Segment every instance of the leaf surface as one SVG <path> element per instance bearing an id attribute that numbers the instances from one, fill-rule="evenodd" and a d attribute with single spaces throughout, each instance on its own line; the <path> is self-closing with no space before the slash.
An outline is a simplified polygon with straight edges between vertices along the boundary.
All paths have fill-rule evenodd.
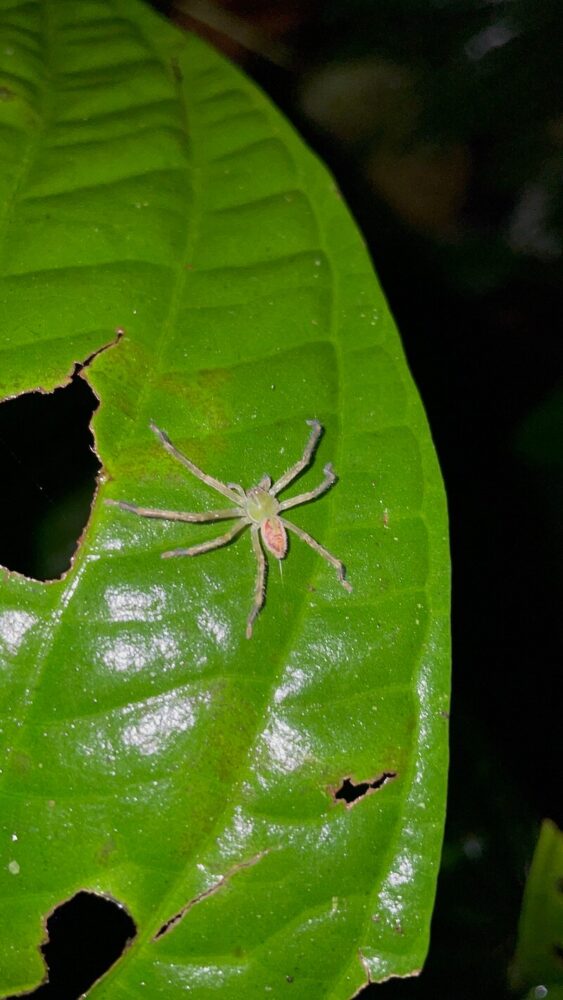
<path id="1" fill-rule="evenodd" d="M 100 400 L 93 431 L 104 470 L 91 517 L 69 573 L 49 584 L 5 572 L 0 586 L 0 994 L 30 989 L 45 975 L 39 948 L 48 912 L 83 888 L 109 895 L 128 908 L 139 930 L 133 944 L 88 996 L 209 997 L 274 996 L 348 998 L 366 982 L 419 969 L 426 951 L 444 816 L 448 661 L 448 558 L 443 488 L 425 417 L 367 253 L 331 178 L 255 86 L 200 41 L 183 36 L 134 0 L 0 3 L 0 133 L 3 234 L 0 397 L 63 385 L 77 363 L 92 359 L 83 372 Z M 313 417 L 325 427 L 314 463 L 293 488 L 297 494 L 318 485 L 324 464 L 332 461 L 340 479 L 326 496 L 287 515 L 345 562 L 354 593 L 342 589 L 331 566 L 293 535 L 282 576 L 271 564 L 266 605 L 248 642 L 244 630 L 254 591 L 255 565 L 248 530 L 233 544 L 192 559 L 160 559 L 162 551 L 207 540 L 228 527 L 148 520 L 102 504 L 105 496 L 166 509 L 203 512 L 226 503 L 167 454 L 148 428 L 152 419 L 208 474 L 249 487 L 266 472 L 276 479 L 301 456 Z M 364 787 L 350 806 L 334 794 L 346 781 Z"/>

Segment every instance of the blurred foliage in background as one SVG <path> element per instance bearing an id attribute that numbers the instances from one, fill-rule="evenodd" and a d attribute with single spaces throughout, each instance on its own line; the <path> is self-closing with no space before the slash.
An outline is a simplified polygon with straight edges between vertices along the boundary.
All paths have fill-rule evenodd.
<path id="1" fill-rule="evenodd" d="M 559 0 L 284 0 L 163 1 L 154 5 L 180 24 L 201 34 L 246 69 L 273 97 L 332 168 L 362 228 L 399 325 L 411 366 L 429 415 L 449 494 L 454 568 L 454 686 L 449 817 L 430 956 L 421 979 L 366 988 L 365 995 L 462 998 L 507 996 L 525 880 L 543 816 L 562 823 L 560 707 L 553 685 L 560 671 L 563 541 L 560 515 L 563 497 L 563 388 L 560 339 L 563 291 L 563 7 Z M 563 970 L 561 906 L 555 906 L 546 983 L 511 979 L 516 992 L 535 998 L 558 995 L 557 970 Z M 563 900 L 561 877 L 548 867 L 545 892 Z"/>
<path id="2" fill-rule="evenodd" d="M 520 921 L 517 950 L 510 972 L 510 980 L 515 990 L 520 990 L 532 985 L 532 997 L 543 991 L 533 984 L 541 983 L 546 991 L 543 995 L 551 999 L 563 997 L 563 971 L 561 961 L 563 957 L 563 939 L 561 935 L 563 924 L 563 835 L 551 821 L 545 821 L 542 826 L 526 885 Z"/>

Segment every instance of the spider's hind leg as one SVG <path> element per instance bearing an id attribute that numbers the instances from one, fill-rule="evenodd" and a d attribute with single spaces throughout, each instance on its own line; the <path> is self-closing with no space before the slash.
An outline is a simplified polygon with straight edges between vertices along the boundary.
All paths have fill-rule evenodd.
<path id="1" fill-rule="evenodd" d="M 253 625 L 264 604 L 265 596 L 267 567 L 266 560 L 260 541 L 258 525 L 252 525 L 251 531 L 252 543 L 257 562 L 257 571 L 253 606 L 247 621 L 246 636 L 249 640 L 252 637 Z"/>
<path id="2" fill-rule="evenodd" d="M 284 525 L 289 530 L 295 534 L 335 568 L 340 583 L 348 592 L 352 592 L 352 586 L 345 578 L 345 568 L 344 564 L 306 532 L 294 524 L 280 517 L 279 519 Z"/>

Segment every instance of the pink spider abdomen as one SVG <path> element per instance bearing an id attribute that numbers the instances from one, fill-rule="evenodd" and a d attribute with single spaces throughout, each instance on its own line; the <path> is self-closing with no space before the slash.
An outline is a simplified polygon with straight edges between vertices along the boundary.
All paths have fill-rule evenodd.
<path id="1" fill-rule="evenodd" d="M 277 558 L 281 560 L 286 555 L 288 543 L 286 530 L 279 518 L 274 516 L 266 519 L 262 522 L 260 528 L 263 541 L 267 549 Z"/>

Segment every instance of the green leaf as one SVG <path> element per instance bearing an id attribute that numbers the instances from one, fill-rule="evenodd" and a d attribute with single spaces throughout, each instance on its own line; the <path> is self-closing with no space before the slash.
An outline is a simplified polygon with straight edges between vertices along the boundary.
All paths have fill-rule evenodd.
<path id="1" fill-rule="evenodd" d="M 546 819 L 542 824 L 526 884 L 520 920 L 516 953 L 511 971 L 511 981 L 514 989 L 522 990 L 527 988 L 538 989 L 547 988 L 545 993 L 536 992 L 535 996 L 563 996 L 563 972 L 561 958 L 563 947 L 563 834 L 552 821 Z"/>
<path id="2" fill-rule="evenodd" d="M 2 397 L 63 384 L 78 361 L 101 402 L 93 426 L 104 471 L 88 526 L 66 577 L 47 584 L 5 572 L 0 587 L 0 636 L 0 993 L 31 989 L 45 974 L 39 948 L 49 911 L 82 889 L 108 894 L 129 910 L 139 930 L 133 944 L 88 996 L 207 997 L 221 988 L 224 999 L 273 995 L 349 997 L 368 980 L 412 973 L 425 958 L 443 825 L 447 753 L 448 561 L 445 501 L 429 432 L 393 323 L 363 245 L 331 178 L 254 85 L 200 41 L 185 37 L 134 0 L 1 2 L 0 143 L 3 159 Z M 218 527 L 148 520 L 102 504 L 106 496 L 169 509 L 202 511 L 226 504 L 166 454 L 147 426 L 152 419 L 207 473 L 249 487 L 267 471 L 276 478 L 301 455 L 313 417 L 325 428 L 315 461 L 295 491 L 312 489 L 332 461 L 340 480 L 322 499 L 289 513 L 292 519 L 345 562 L 354 593 L 342 589 L 331 566 L 294 536 L 281 576 L 272 564 L 266 603 L 249 642 L 244 635 L 254 587 L 255 563 L 247 531 L 236 543 L 193 559 L 160 559 L 161 552 L 214 537 Z M 346 779 L 372 786 L 348 806 L 334 794 Z"/>

